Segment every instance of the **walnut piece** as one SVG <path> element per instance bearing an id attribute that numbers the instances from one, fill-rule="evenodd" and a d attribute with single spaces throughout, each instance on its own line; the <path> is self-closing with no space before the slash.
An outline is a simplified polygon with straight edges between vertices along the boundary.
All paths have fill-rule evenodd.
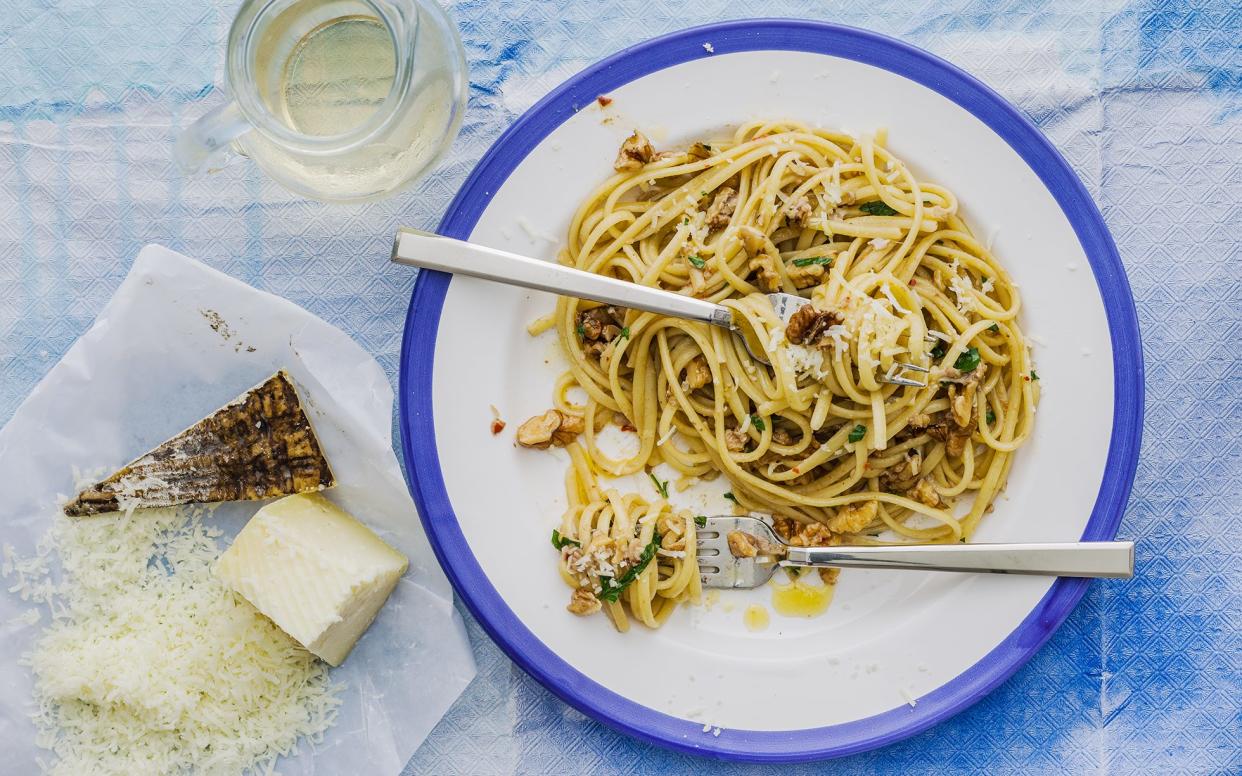
<path id="1" fill-rule="evenodd" d="M 689 392 L 695 391 L 712 382 L 712 375 L 704 356 L 697 356 L 688 363 L 685 368 L 685 376 L 681 384 L 684 391 Z"/>
<path id="2" fill-rule="evenodd" d="M 654 149 L 647 137 L 640 132 L 636 131 L 623 142 L 614 163 L 614 169 L 619 172 L 629 172 L 641 169 L 646 164 L 652 161 L 656 155 Z"/>
<path id="3" fill-rule="evenodd" d="M 942 504 L 940 497 L 932 482 L 930 477 L 924 477 L 919 479 L 916 485 L 908 491 L 908 496 L 930 507 L 938 507 Z"/>
<path id="4" fill-rule="evenodd" d="M 687 151 L 688 155 L 697 159 L 707 159 L 714 153 L 710 145 L 700 142 L 695 142 Z"/>
<path id="5" fill-rule="evenodd" d="M 726 429 L 725 436 L 726 448 L 731 452 L 745 452 L 749 441 L 749 436 L 745 433 L 737 429 Z"/>
<path id="6" fill-rule="evenodd" d="M 766 254 L 760 254 L 749 261 L 748 267 L 752 272 L 756 272 L 756 284 L 766 293 L 777 292 L 780 288 L 780 278 L 775 269 L 775 265 L 772 257 Z"/>
<path id="7" fill-rule="evenodd" d="M 807 197 L 803 196 L 798 199 L 788 204 L 785 209 L 785 213 L 789 223 L 802 227 L 808 226 L 810 217 L 812 212 L 812 206 Z"/>
<path id="8" fill-rule="evenodd" d="M 533 417 L 520 425 L 517 432 L 517 441 L 520 446 L 546 450 L 550 445 L 566 446 L 585 430 L 585 422 L 582 417 L 563 413 L 555 409 L 551 409 L 544 413 Z"/>
<path id="9" fill-rule="evenodd" d="M 706 221 L 709 230 L 717 230 L 726 227 L 729 223 L 735 211 L 738 200 L 738 194 L 734 188 L 727 186 L 719 189 L 707 212 Z"/>
<path id="10" fill-rule="evenodd" d="M 819 285 L 823 280 L 826 274 L 826 269 L 824 265 L 816 263 L 812 263 L 805 266 L 794 264 L 787 265 L 787 272 L 796 289 L 803 289 Z"/>
<path id="11" fill-rule="evenodd" d="M 570 602 L 567 607 L 568 611 L 576 615 L 583 616 L 587 616 L 601 610 L 602 604 L 591 590 L 583 588 L 577 588 L 572 593 Z"/>
<path id="12" fill-rule="evenodd" d="M 826 338 L 825 333 L 829 327 L 840 324 L 843 320 L 838 313 L 819 309 L 810 304 L 806 304 L 793 313 L 786 327 L 785 337 L 792 344 L 819 345 Z"/>
<path id="13" fill-rule="evenodd" d="M 867 527 L 878 515 L 878 502 L 870 500 L 862 503 L 850 504 L 840 507 L 828 523 L 829 530 L 839 534 L 848 534 L 857 533 Z"/>
<path id="14" fill-rule="evenodd" d="M 817 522 L 801 523 L 790 518 L 779 517 L 774 520 L 774 527 L 779 535 L 783 536 L 790 545 L 797 546 L 834 546 L 840 544 L 839 538 L 833 535 L 825 525 Z"/>
<path id="15" fill-rule="evenodd" d="M 758 539 L 749 533 L 735 530 L 729 533 L 727 537 L 728 546 L 733 556 L 741 558 L 747 558 L 754 557 L 758 554 L 759 544 Z"/>

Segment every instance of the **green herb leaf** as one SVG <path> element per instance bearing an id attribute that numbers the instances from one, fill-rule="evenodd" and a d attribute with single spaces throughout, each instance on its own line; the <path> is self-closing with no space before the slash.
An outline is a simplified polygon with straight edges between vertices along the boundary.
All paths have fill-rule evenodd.
<path id="1" fill-rule="evenodd" d="M 986 423 L 991 426 L 995 421 L 996 418 L 995 413 L 990 407 L 986 414 Z"/>
<path id="2" fill-rule="evenodd" d="M 661 541 L 661 534 L 653 532 L 651 541 L 645 546 L 638 562 L 619 577 L 615 579 L 604 576 L 600 576 L 601 591 L 598 598 L 611 602 L 616 602 L 624 589 L 634 582 L 646 568 L 655 556 Z"/>
<path id="3" fill-rule="evenodd" d="M 688 261 L 695 267 L 700 269 L 704 267 L 706 262 L 701 258 L 697 255 L 692 255 L 688 257 Z"/>
<path id="4" fill-rule="evenodd" d="M 938 340 L 930 352 L 931 358 L 939 359 L 943 357 L 947 351 L 947 343 L 941 340 Z"/>
<path id="5" fill-rule="evenodd" d="M 731 491 L 723 494 L 724 498 L 731 501 L 735 503 L 739 503 L 735 495 Z"/>
<path id="6" fill-rule="evenodd" d="M 579 338 L 581 339 L 585 337 L 585 329 L 583 324 L 578 324 L 575 330 Z"/>
<path id="7" fill-rule="evenodd" d="M 629 326 L 622 328 L 619 334 L 619 338 L 624 339 L 629 338 L 631 333 Z"/>
<path id="8" fill-rule="evenodd" d="M 654 473 L 649 472 L 649 476 L 658 492 L 660 493 L 661 497 L 667 499 L 668 497 L 668 482 L 660 480 Z"/>
<path id="9" fill-rule="evenodd" d="M 689 221 L 690 222 L 688 217 L 684 217 L 683 220 L 683 225 L 689 225 Z"/>
<path id="10" fill-rule="evenodd" d="M 899 213 L 881 200 L 875 201 L 867 202 L 860 205 L 860 210 L 870 215 L 883 216 L 889 216 L 896 215 Z"/>
<path id="11" fill-rule="evenodd" d="M 847 438 L 849 442 L 856 443 L 862 440 L 865 435 L 867 428 L 864 424 L 858 424 L 852 429 Z"/>
<path id="12" fill-rule="evenodd" d="M 977 368 L 981 360 L 978 349 L 974 347 L 970 347 L 958 356 L 953 366 L 961 372 L 970 372 Z"/>
<path id="13" fill-rule="evenodd" d="M 705 527 L 707 522 L 707 516 L 699 515 L 694 517 L 694 521 L 697 526 L 701 527 Z"/>
<path id="14" fill-rule="evenodd" d="M 575 547 L 579 547 L 582 545 L 578 541 L 562 536 L 557 529 L 553 529 L 551 539 L 552 545 L 559 550 L 567 545 L 571 545 Z"/>
<path id="15" fill-rule="evenodd" d="M 1033 368 L 1030 373 L 1031 379 L 1037 381 L 1040 379 L 1035 370 Z"/>
<path id="16" fill-rule="evenodd" d="M 765 424 L 763 420 L 759 416 L 752 414 L 750 417 L 752 425 L 761 433 L 765 430 Z"/>
<path id="17" fill-rule="evenodd" d="M 821 256 L 817 257 L 810 257 L 792 260 L 793 265 L 797 267 L 804 267 L 812 265 L 829 266 L 832 261 L 832 257 Z"/>
<path id="18" fill-rule="evenodd" d="M 708 192 L 706 191 L 700 191 L 701 197 L 705 197 L 708 196 Z"/>
<path id="19" fill-rule="evenodd" d="M 989 332 L 994 333 L 999 333 L 1000 329 L 998 323 L 993 323 L 988 329 Z"/>

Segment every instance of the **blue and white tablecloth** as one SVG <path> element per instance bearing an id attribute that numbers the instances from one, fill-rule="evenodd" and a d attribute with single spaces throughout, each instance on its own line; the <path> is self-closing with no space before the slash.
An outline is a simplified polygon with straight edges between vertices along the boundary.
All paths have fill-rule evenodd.
<path id="1" fill-rule="evenodd" d="M 205 178 L 183 180 L 170 161 L 176 130 L 219 102 L 223 40 L 236 3 L 207 0 L 7 0 L 0 15 L 0 423 L 93 319 L 143 244 L 156 241 L 298 303 L 352 334 L 394 375 L 413 274 L 386 263 L 395 226 L 432 227 L 474 162 L 514 117 L 563 78 L 617 48 L 684 26 L 748 15 L 803 16 L 868 27 L 931 49 L 983 79 L 1028 112 L 1069 159 L 1097 200 L 1120 248 L 1137 300 L 1147 367 L 1147 403 L 1142 460 L 1120 536 L 1138 541 L 1138 578 L 1096 584 L 1064 626 L 1032 662 L 981 703 L 928 732 L 886 749 L 831 763 L 779 769 L 718 764 L 641 745 L 583 718 L 519 671 L 470 623 L 481 673 L 406 768 L 418 774 L 758 773 L 917 774 L 967 773 L 1236 774 L 1242 771 L 1242 567 L 1237 536 L 1242 533 L 1242 63 L 1242 7 L 1228 0 L 1091 4 L 1077 0 L 948 0 L 843 2 L 728 0 L 603 2 L 467 0 L 450 7 L 466 44 L 473 85 L 463 131 L 441 168 L 412 191 L 389 201 L 358 207 L 327 206 L 292 197 L 245 163 Z"/>

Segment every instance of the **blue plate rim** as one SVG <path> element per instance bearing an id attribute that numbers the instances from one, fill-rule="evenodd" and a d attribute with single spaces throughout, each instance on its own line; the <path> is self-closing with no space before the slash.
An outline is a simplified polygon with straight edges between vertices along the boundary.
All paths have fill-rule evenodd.
<path id="1" fill-rule="evenodd" d="M 1071 224 L 1087 256 L 1105 308 L 1114 358 L 1114 420 L 1101 488 L 1082 539 L 1115 539 L 1136 471 L 1141 441 L 1144 367 L 1134 300 L 1118 253 L 1097 206 L 1063 157 L 1028 119 L 992 89 L 955 66 L 923 50 L 872 31 L 829 23 L 795 19 L 742 19 L 689 28 L 640 43 L 604 59 L 565 81 L 522 115 L 490 146 L 449 206 L 439 226 L 440 234 L 467 239 L 493 196 L 516 167 L 548 134 L 601 94 L 656 71 L 694 59 L 743 51 L 778 50 L 825 54 L 877 66 L 933 89 L 980 119 L 1018 153 L 1054 196 Z M 431 396 L 434 348 L 449 275 L 426 270 L 417 279 L 407 315 L 399 369 L 399 419 L 407 482 L 434 552 L 461 599 L 491 638 L 523 669 L 561 699 L 592 718 L 632 737 L 678 751 L 737 761 L 796 762 L 838 757 L 878 748 L 912 736 L 972 705 L 1022 667 L 1059 627 L 1087 590 L 1088 580 L 1060 579 L 1005 640 L 963 673 L 909 705 L 845 724 L 791 731 L 722 730 L 718 736 L 703 733 L 701 724 L 673 717 L 628 700 L 580 674 L 535 637 L 506 605 L 470 552 L 449 501 L 436 448 Z"/>

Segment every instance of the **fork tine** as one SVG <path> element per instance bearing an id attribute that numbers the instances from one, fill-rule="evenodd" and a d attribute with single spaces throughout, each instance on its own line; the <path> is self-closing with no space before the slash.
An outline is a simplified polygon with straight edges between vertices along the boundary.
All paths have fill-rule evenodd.
<path id="1" fill-rule="evenodd" d="M 880 378 L 881 382 L 913 387 L 925 387 L 929 384 L 926 378 L 921 381 L 905 376 L 906 371 L 924 374 L 930 374 L 930 368 L 904 362 L 894 362 L 893 366 L 886 375 Z"/>

